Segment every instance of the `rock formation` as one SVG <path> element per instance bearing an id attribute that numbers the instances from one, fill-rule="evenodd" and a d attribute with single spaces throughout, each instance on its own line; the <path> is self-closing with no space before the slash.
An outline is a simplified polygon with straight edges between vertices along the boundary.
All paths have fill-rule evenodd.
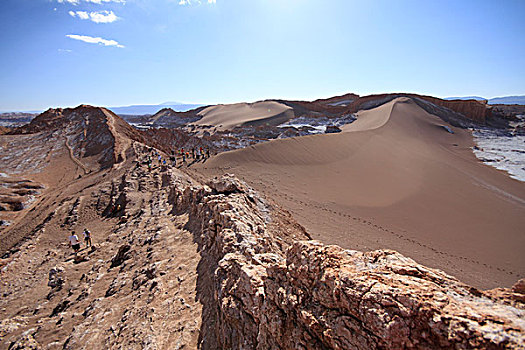
<path id="1" fill-rule="evenodd" d="M 383 250 L 364 253 L 346 250 L 336 246 L 326 246 L 316 241 L 296 241 L 288 247 L 275 243 L 280 237 L 271 235 L 265 228 L 267 206 L 248 187 L 231 177 L 209 182 L 209 187 L 190 187 L 171 196 L 178 212 L 188 212 L 195 231 L 200 232 L 199 245 L 211 285 L 210 290 L 200 296 L 205 308 L 203 318 L 209 328 L 203 330 L 203 348 L 239 348 L 262 349 L 309 349 L 466 348 L 518 348 L 523 345 L 525 326 L 523 319 L 525 312 L 523 304 L 510 304 L 466 285 L 440 271 L 424 267 L 396 252 Z M 518 300 L 522 289 L 505 292 Z"/>
<path id="2" fill-rule="evenodd" d="M 34 134 L 46 136 L 48 141 L 62 139 L 71 154 L 72 158 L 80 159 L 79 163 L 83 168 L 94 167 L 90 164 L 94 161 L 103 167 L 109 167 L 116 163 L 122 162 L 125 158 L 124 149 L 128 148 L 124 143 L 133 140 L 144 142 L 143 136 L 118 116 L 104 108 L 82 105 L 75 108 L 57 109 L 50 109 L 33 119 L 30 123 L 11 132 L 10 134 Z"/>

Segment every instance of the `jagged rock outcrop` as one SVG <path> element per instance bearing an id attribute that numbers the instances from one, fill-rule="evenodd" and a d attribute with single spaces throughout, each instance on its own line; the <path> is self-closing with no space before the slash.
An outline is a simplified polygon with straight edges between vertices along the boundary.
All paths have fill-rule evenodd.
<path id="1" fill-rule="evenodd" d="M 39 350 L 43 348 L 36 341 L 31 334 L 26 334 L 16 341 L 10 344 L 9 349 L 10 350 Z"/>
<path id="2" fill-rule="evenodd" d="M 272 235 L 268 229 L 268 205 L 244 184 L 229 176 L 211 181 L 207 186 L 175 189 L 171 196 L 176 211 L 189 213 L 189 224 L 194 232 L 200 232 L 199 241 L 202 268 L 200 277 L 209 288 L 199 294 L 203 306 L 202 348 L 289 349 L 353 349 L 422 348 L 436 349 L 463 348 L 521 348 L 525 338 L 524 305 L 520 303 L 507 303 L 508 296 L 495 297 L 466 285 L 438 270 L 427 268 L 394 251 L 382 250 L 363 253 L 326 245 L 313 241 L 297 241 L 289 246 L 276 244 L 280 237 Z M 514 296 L 520 292 L 520 288 L 506 292 Z"/>
<path id="3" fill-rule="evenodd" d="M 136 130 L 115 114 L 105 108 L 86 105 L 81 105 L 75 108 L 65 108 L 49 109 L 35 118 L 28 124 L 12 131 L 11 134 L 33 134 L 42 133 L 46 135 L 51 135 L 54 140 L 62 138 L 73 159 L 87 172 L 90 164 L 93 160 L 104 168 L 123 161 L 129 148 L 129 140 L 144 142 L 144 137 Z"/>
<path id="4" fill-rule="evenodd" d="M 422 96 L 422 98 L 434 104 L 448 108 L 452 110 L 465 116 L 470 119 L 483 124 L 485 123 L 487 119 L 491 114 L 491 110 L 487 104 L 487 101 L 471 100 L 445 100 L 428 96 Z"/>
<path id="5" fill-rule="evenodd" d="M 155 127 L 160 127 L 175 128 L 182 127 L 191 123 L 197 121 L 203 117 L 197 114 L 205 108 L 200 107 L 187 112 L 177 112 L 170 108 L 164 108 L 157 112 L 157 113 L 150 117 L 151 124 Z"/>

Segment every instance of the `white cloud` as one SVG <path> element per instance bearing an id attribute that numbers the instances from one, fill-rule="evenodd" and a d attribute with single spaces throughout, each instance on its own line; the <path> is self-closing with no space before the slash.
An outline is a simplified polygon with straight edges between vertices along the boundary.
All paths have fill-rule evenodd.
<path id="1" fill-rule="evenodd" d="M 73 51 L 69 49 L 58 49 L 58 52 L 65 52 L 69 53 Z"/>
<path id="2" fill-rule="evenodd" d="M 94 37 L 82 35 L 68 34 L 70 35 L 65 35 L 68 37 L 72 39 L 82 41 L 87 43 L 98 44 L 106 46 L 114 46 L 119 48 L 123 48 L 125 47 L 117 42 L 117 41 L 113 40 L 109 40 L 98 37 Z"/>
<path id="3" fill-rule="evenodd" d="M 80 19 L 86 20 L 90 18 L 90 16 L 87 12 L 83 11 L 77 11 L 77 14 Z"/>
<path id="4" fill-rule="evenodd" d="M 113 12 L 114 11 L 102 11 L 98 12 L 91 12 L 90 14 L 90 18 L 93 22 L 98 23 L 111 23 L 119 19 Z"/>
<path id="5" fill-rule="evenodd" d="M 216 4 L 216 0 L 208 0 L 208 4 Z"/>
<path id="6" fill-rule="evenodd" d="M 86 20 L 88 19 L 96 23 L 111 23 L 119 19 L 113 12 L 114 11 L 110 11 L 90 12 L 90 13 L 83 11 L 69 11 L 69 14 L 73 17 L 77 17 L 81 19 Z"/>

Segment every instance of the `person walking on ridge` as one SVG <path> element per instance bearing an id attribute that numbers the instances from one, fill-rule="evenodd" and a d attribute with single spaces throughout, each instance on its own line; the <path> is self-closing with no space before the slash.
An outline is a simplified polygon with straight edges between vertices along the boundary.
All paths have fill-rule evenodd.
<path id="1" fill-rule="evenodd" d="M 69 243 L 72 248 L 74 251 L 75 255 L 77 254 L 80 249 L 80 242 L 77 235 L 76 235 L 74 231 L 73 230 L 70 237 L 69 235 Z"/>
<path id="2" fill-rule="evenodd" d="M 83 231 L 83 232 L 85 244 L 86 244 L 86 247 L 91 246 L 92 246 L 91 233 L 87 228 Z"/>

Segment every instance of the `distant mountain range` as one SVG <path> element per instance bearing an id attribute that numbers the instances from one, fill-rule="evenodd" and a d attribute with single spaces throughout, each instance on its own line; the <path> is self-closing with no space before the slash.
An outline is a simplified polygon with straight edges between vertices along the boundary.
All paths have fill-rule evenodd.
<path id="1" fill-rule="evenodd" d="M 116 107 L 106 107 L 117 114 L 130 115 L 137 115 L 154 114 L 161 110 L 165 108 L 169 108 L 175 111 L 182 112 L 186 111 L 203 106 L 202 104 L 186 104 L 174 102 L 167 102 L 162 104 L 156 105 L 135 105 Z"/>
<path id="2" fill-rule="evenodd" d="M 155 105 L 132 105 L 128 106 L 108 107 L 104 107 L 110 110 L 117 114 L 130 115 L 143 115 L 150 114 L 152 115 L 165 108 L 170 108 L 174 110 L 174 111 L 183 112 L 196 108 L 203 106 L 202 104 L 187 104 L 176 102 L 166 102 L 161 104 Z M 0 111 L 1 114 L 8 113 L 15 113 L 38 114 L 44 112 L 43 110 L 39 111 L 38 110 L 28 111 Z"/>
<path id="3" fill-rule="evenodd" d="M 499 97 L 488 99 L 483 97 L 475 96 L 468 96 L 466 97 L 448 97 L 444 99 L 447 100 L 467 100 L 471 99 L 478 100 L 488 100 L 488 104 L 510 104 L 508 105 L 514 104 L 525 105 L 525 96 L 511 96 Z"/>

